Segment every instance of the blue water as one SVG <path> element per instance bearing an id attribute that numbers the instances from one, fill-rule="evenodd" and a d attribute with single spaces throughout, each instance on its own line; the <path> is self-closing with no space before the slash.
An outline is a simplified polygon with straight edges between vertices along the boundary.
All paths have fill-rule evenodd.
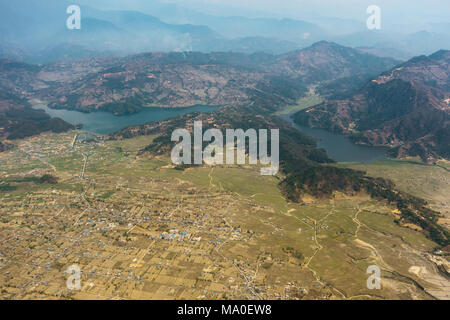
<path id="1" fill-rule="evenodd" d="M 144 124 L 153 121 L 159 121 L 178 116 L 179 115 L 189 113 L 196 111 L 203 112 L 209 112 L 218 109 L 218 107 L 197 105 L 197 106 L 178 108 L 158 108 L 156 107 L 146 108 L 139 112 L 134 114 L 119 116 L 115 116 L 111 113 L 105 112 L 99 112 L 85 113 L 77 111 L 51 109 L 44 105 L 36 105 L 32 108 L 45 110 L 51 117 L 58 117 L 74 125 L 79 124 L 83 124 L 82 130 L 99 134 L 107 134 L 112 133 L 129 126 Z"/>
<path id="2" fill-rule="evenodd" d="M 289 115 L 283 115 L 282 118 L 290 122 L 294 128 L 296 128 L 306 134 L 317 139 L 317 146 L 326 150 L 329 157 L 338 162 L 349 162 L 368 163 L 378 161 L 387 160 L 388 158 L 386 154 L 388 148 L 380 147 L 375 147 L 358 145 L 351 142 L 347 136 L 334 133 L 322 129 L 312 128 L 301 126 L 293 122 Z"/>
<path id="3" fill-rule="evenodd" d="M 196 111 L 203 112 L 210 112 L 218 109 L 218 107 L 206 106 L 201 105 L 181 108 L 146 108 L 139 112 L 131 115 L 116 116 L 107 112 L 98 112 L 86 113 L 75 111 L 51 109 L 44 105 L 36 105 L 32 108 L 45 110 L 51 117 L 58 117 L 72 124 L 83 124 L 83 130 L 99 134 L 107 134 L 112 133 L 129 126 L 144 124 L 153 121 L 160 121 L 180 115 Z M 352 143 L 347 136 L 334 133 L 321 129 L 304 127 L 294 123 L 289 115 L 280 116 L 290 122 L 292 126 L 303 132 L 309 136 L 316 138 L 318 147 L 326 150 L 329 157 L 338 162 L 348 162 L 369 163 L 375 161 L 387 159 L 386 152 L 387 148 L 356 145 Z"/>

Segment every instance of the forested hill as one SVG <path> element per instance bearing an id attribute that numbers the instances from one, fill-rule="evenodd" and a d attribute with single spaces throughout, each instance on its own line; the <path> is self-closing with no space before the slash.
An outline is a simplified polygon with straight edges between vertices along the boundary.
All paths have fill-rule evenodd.
<path id="1" fill-rule="evenodd" d="M 429 56 L 422 56 L 414 58 L 372 79 L 364 87 L 349 98 L 328 100 L 322 104 L 297 113 L 294 119 L 297 123 L 313 127 L 324 128 L 335 132 L 352 134 L 352 138 L 355 142 L 375 146 L 388 146 L 393 148 L 392 155 L 397 157 L 412 156 L 420 156 L 424 161 L 433 162 L 441 157 L 450 159 L 450 51 L 441 50 Z"/>

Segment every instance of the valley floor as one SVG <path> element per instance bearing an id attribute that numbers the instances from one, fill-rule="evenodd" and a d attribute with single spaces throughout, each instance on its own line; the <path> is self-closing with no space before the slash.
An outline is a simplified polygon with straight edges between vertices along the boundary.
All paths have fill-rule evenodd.
<path id="1" fill-rule="evenodd" d="M 61 134 L 46 134 L 20 141 L 18 147 L 0 154 L 0 299 L 275 299 L 450 299 L 450 280 L 441 272 L 449 267 L 445 257 L 433 254 L 436 245 L 419 232 L 395 223 L 396 213 L 393 207 L 363 195 L 347 196 L 337 193 L 333 199 L 310 199 L 303 205 L 286 202 L 278 187 L 279 180 L 275 177 L 260 176 L 256 167 L 200 167 L 178 170 L 172 167 L 169 159 L 138 156 L 137 151 L 150 143 L 153 137 L 146 136 L 120 141 L 73 143 L 75 132 Z M 422 183 L 417 182 L 416 191 L 434 184 L 438 195 L 443 195 L 448 184 L 434 168 L 424 167 Z M 381 268 L 381 290 L 367 289 L 367 267 L 375 264 Z M 76 265 L 82 270 L 80 290 L 68 290 L 66 283 L 70 275 L 66 272 L 71 265 Z M 419 177 L 413 164 L 400 163 L 398 168 L 413 176 L 397 175 L 399 187 L 413 187 L 405 178 Z M 40 176 L 48 174 L 58 178 L 58 184 L 39 184 L 27 178 Z M 389 173 L 381 164 L 364 166 L 370 174 Z M 438 208 L 440 201 L 437 197 L 434 206 Z M 450 208 L 444 202 L 441 208 Z"/>
<path id="2" fill-rule="evenodd" d="M 421 198 L 427 201 L 432 209 L 442 213 L 442 216 L 438 222 L 450 230 L 450 161 L 442 160 L 435 165 L 429 165 L 418 161 L 406 160 L 391 160 L 387 161 L 374 162 L 370 164 L 339 164 L 342 166 L 364 171 L 368 174 L 374 177 L 382 177 L 392 180 L 400 190 Z"/>

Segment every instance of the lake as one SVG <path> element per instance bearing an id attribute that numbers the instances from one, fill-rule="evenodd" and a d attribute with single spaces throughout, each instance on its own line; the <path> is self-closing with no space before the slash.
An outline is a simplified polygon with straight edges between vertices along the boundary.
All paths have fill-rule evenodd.
<path id="1" fill-rule="evenodd" d="M 368 163 L 381 160 L 388 160 L 386 153 L 388 149 L 383 147 L 374 147 L 358 145 L 351 142 L 347 136 L 334 133 L 321 129 L 305 127 L 294 123 L 291 117 L 292 113 L 288 115 L 281 115 L 282 118 L 288 121 L 296 128 L 309 136 L 316 138 L 318 147 L 326 150 L 329 157 L 338 162 L 349 162 Z"/>
<path id="2" fill-rule="evenodd" d="M 176 108 L 158 108 L 156 107 L 146 108 L 139 112 L 131 115 L 115 116 L 111 113 L 105 112 L 99 112 L 85 113 L 77 111 L 52 109 L 41 104 L 33 106 L 33 108 L 43 110 L 52 117 L 58 117 L 74 125 L 79 124 L 83 124 L 83 130 L 99 134 L 107 134 L 112 133 L 129 126 L 144 124 L 153 121 L 160 121 L 180 115 L 197 111 L 202 112 L 210 112 L 218 109 L 218 107 L 199 105 L 190 107 Z M 291 118 L 292 113 L 279 116 L 290 122 L 294 127 L 308 135 L 318 139 L 317 143 L 318 147 L 326 150 L 330 158 L 338 162 L 352 162 L 367 163 L 379 160 L 384 160 L 388 159 L 386 155 L 387 148 L 364 146 L 353 144 L 347 136 L 334 133 L 322 129 L 310 128 L 295 124 Z"/>
<path id="3" fill-rule="evenodd" d="M 33 106 L 34 109 L 39 109 L 43 110 L 52 117 L 58 117 L 73 125 L 79 124 L 83 124 L 82 130 L 99 134 L 109 134 L 129 126 L 144 124 L 153 121 L 160 121 L 180 115 L 197 111 L 202 112 L 210 112 L 218 109 L 218 107 L 199 105 L 190 107 L 174 108 L 158 108 L 156 107 L 146 108 L 139 112 L 134 114 L 119 116 L 115 116 L 111 113 L 101 111 L 97 112 L 85 113 L 77 111 L 52 109 L 44 105 L 41 104 Z"/>

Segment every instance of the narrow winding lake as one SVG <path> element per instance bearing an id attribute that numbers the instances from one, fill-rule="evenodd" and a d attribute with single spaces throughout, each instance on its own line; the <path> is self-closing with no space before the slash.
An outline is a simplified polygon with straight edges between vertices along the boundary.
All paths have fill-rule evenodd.
<path id="1" fill-rule="evenodd" d="M 178 108 L 160 108 L 154 107 L 150 108 L 146 108 L 139 112 L 131 115 L 115 116 L 111 113 L 105 112 L 98 112 L 86 113 L 75 111 L 51 109 L 42 104 L 33 106 L 33 108 L 43 110 L 52 117 L 58 117 L 74 125 L 79 124 L 83 124 L 83 128 L 82 130 L 99 134 L 109 134 L 129 126 L 144 124 L 153 121 L 159 121 L 178 116 L 179 115 L 197 111 L 202 112 L 210 112 L 218 109 L 218 107 L 198 105 L 197 106 Z"/>
<path id="2" fill-rule="evenodd" d="M 74 125 L 79 124 L 83 124 L 83 130 L 99 134 L 107 134 L 112 133 L 128 126 L 144 124 L 153 121 L 160 121 L 180 115 L 197 111 L 202 112 L 210 112 L 218 109 L 218 107 L 198 105 L 190 107 L 178 108 L 147 108 L 135 114 L 120 116 L 115 116 L 111 113 L 105 112 L 98 112 L 86 113 L 75 111 L 51 109 L 44 105 L 40 104 L 32 107 L 36 109 L 41 109 L 45 111 L 52 117 L 58 117 Z M 379 160 L 387 160 L 386 148 L 364 146 L 353 144 L 347 136 L 332 133 L 322 129 L 309 128 L 295 124 L 291 118 L 291 114 L 286 115 L 279 115 L 284 119 L 290 122 L 294 127 L 308 135 L 318 139 L 317 143 L 318 147 L 326 150 L 330 158 L 339 162 L 352 162 L 367 163 Z"/>
<path id="3" fill-rule="evenodd" d="M 329 157 L 338 162 L 349 162 L 368 163 L 380 160 L 384 160 L 388 159 L 386 155 L 387 148 L 379 147 L 374 147 L 357 145 L 351 142 L 347 136 L 334 133 L 321 129 L 305 127 L 294 123 L 289 114 L 280 116 L 289 122 L 296 128 L 309 136 L 311 136 L 318 139 L 317 143 L 318 147 L 326 150 Z"/>

